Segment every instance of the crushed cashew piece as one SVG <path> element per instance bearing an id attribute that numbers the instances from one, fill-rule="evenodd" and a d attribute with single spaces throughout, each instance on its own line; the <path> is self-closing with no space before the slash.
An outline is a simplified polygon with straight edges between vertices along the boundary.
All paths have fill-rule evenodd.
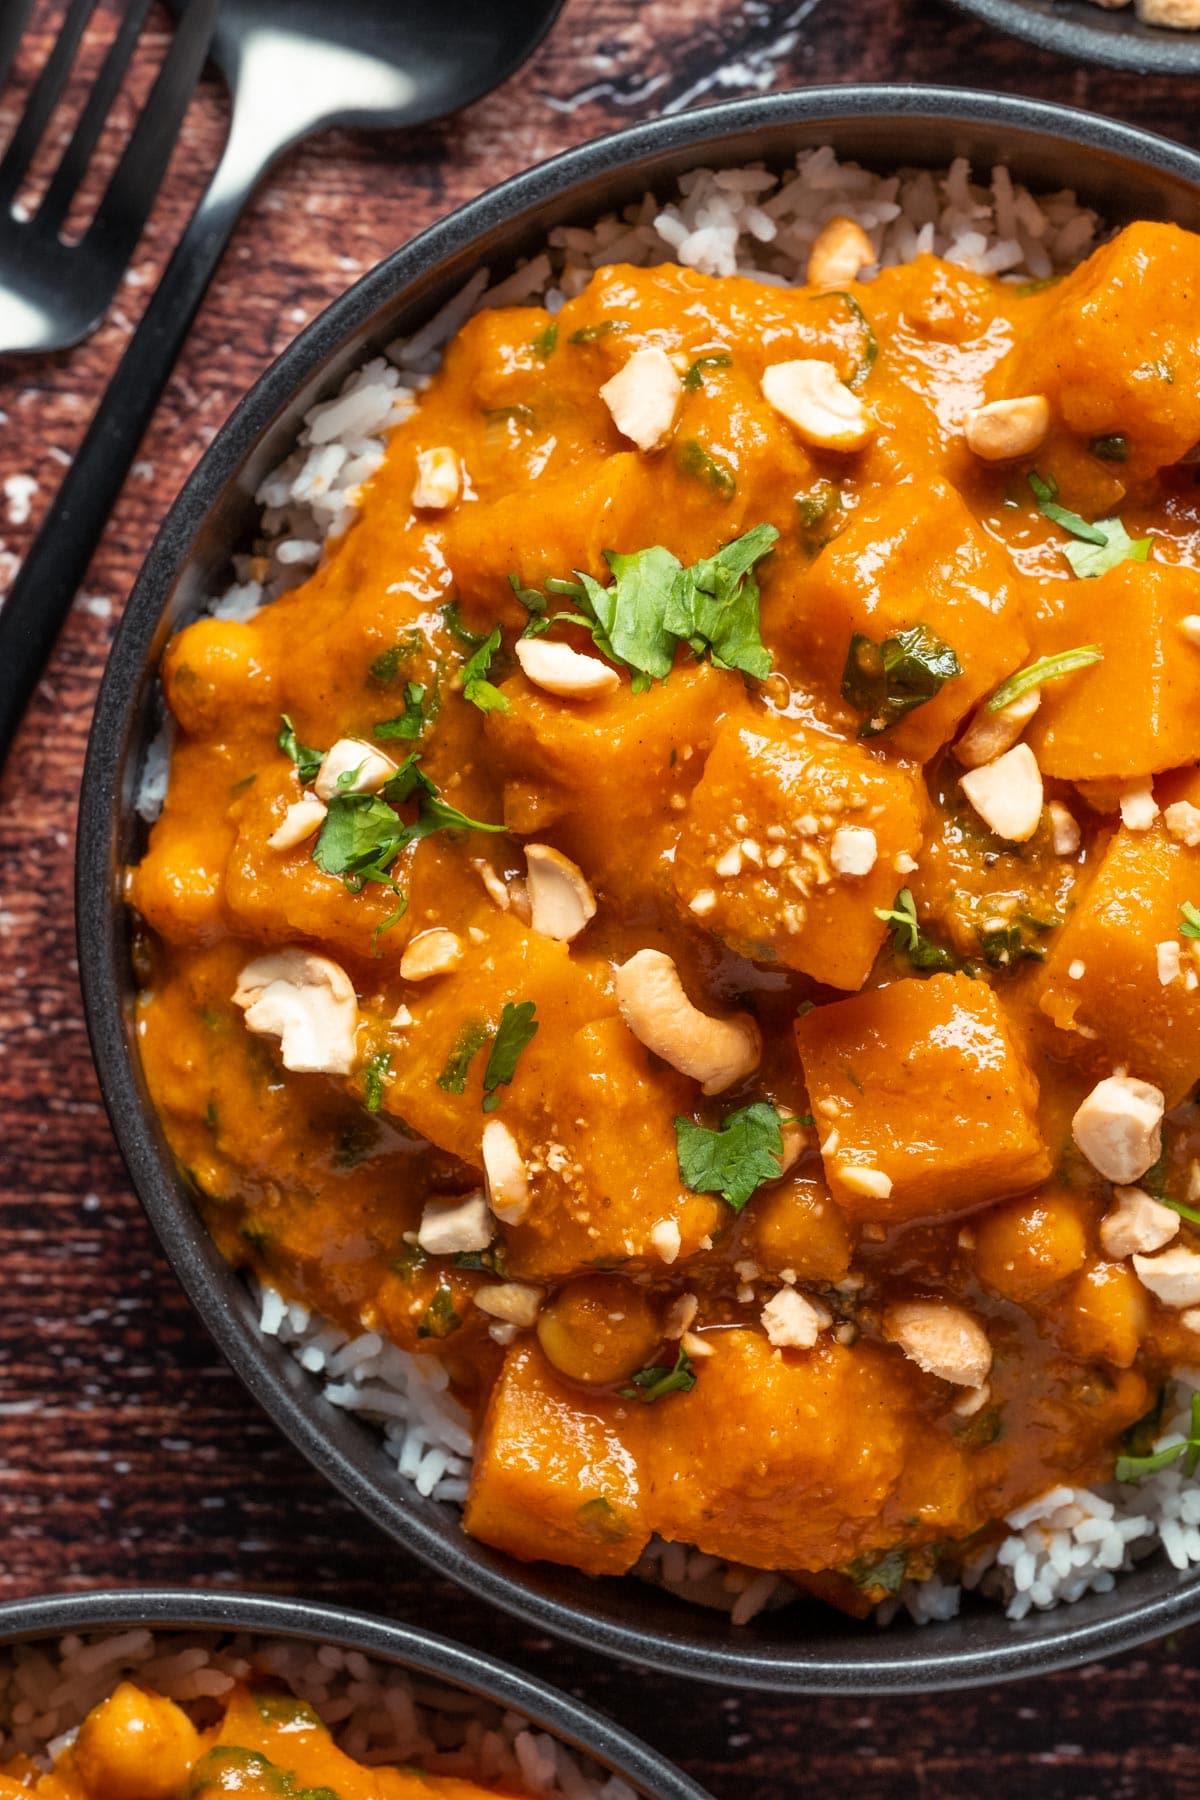
<path id="1" fill-rule="evenodd" d="M 1044 395 L 1037 394 L 993 401 L 968 412 L 964 422 L 964 434 L 969 449 L 982 461 L 995 462 L 1031 455 L 1045 440 L 1050 424 L 1050 404 Z"/>
<path id="2" fill-rule="evenodd" d="M 1035 688 L 1019 696 L 998 712 L 989 712 L 985 703 L 977 710 L 963 734 L 952 748 L 954 756 L 960 765 L 968 770 L 981 767 L 996 760 L 1019 741 L 1025 728 L 1038 710 L 1041 699 L 1040 691 Z"/>
<path id="3" fill-rule="evenodd" d="M 962 1307 L 942 1300 L 919 1299 L 891 1304 L 883 1316 L 883 1332 L 924 1372 L 963 1387 L 978 1390 L 985 1383 L 992 1367 L 992 1347 L 980 1323 Z"/>
<path id="4" fill-rule="evenodd" d="M 645 453 L 661 446 L 672 433 L 678 414 L 682 393 L 680 378 L 669 357 L 660 347 L 646 347 L 633 352 L 620 371 L 601 387 L 600 394 L 618 431 Z"/>
<path id="5" fill-rule="evenodd" d="M 1073 1137 L 1081 1153 L 1102 1176 L 1120 1186 L 1132 1186 L 1154 1163 L 1160 1154 L 1164 1096 L 1162 1090 L 1143 1080 L 1116 1074 L 1099 1082 L 1078 1108 L 1072 1120 Z"/>
<path id="6" fill-rule="evenodd" d="M 417 982 L 451 972 L 461 964 L 464 953 L 463 943 L 456 933 L 442 927 L 435 927 L 417 934 L 408 942 L 400 959 L 399 972 L 404 980 Z"/>
<path id="7" fill-rule="evenodd" d="M 1062 857 L 1075 857 L 1081 848 L 1081 832 L 1078 823 L 1067 806 L 1059 800 L 1051 800 L 1048 805 L 1053 837 L 1053 847 L 1056 855 Z"/>
<path id="8" fill-rule="evenodd" d="M 515 644 L 515 655 L 528 681 L 557 697 L 581 700 L 592 700 L 614 693 L 620 685 L 620 679 L 616 671 L 598 658 L 575 650 L 570 645 L 542 638 L 521 638 Z"/>
<path id="9" fill-rule="evenodd" d="M 1119 805 L 1122 823 L 1125 828 L 1131 831 L 1145 831 L 1150 829 L 1159 815 L 1159 809 L 1154 799 L 1152 788 L 1148 782 L 1129 785 L 1121 791 Z"/>
<path id="10" fill-rule="evenodd" d="M 353 984 L 338 964 L 307 950 L 289 948 L 257 957 L 241 969 L 232 1002 L 243 1009 L 247 1028 L 258 1035 L 278 1036 L 283 1067 L 293 1071 L 348 1075 L 355 1066 L 358 1007 Z"/>
<path id="11" fill-rule="evenodd" d="M 891 1195 L 893 1184 L 891 1178 L 878 1169 L 841 1163 L 836 1168 L 837 1178 L 848 1191 L 863 1198 L 886 1199 Z"/>
<path id="12" fill-rule="evenodd" d="M 496 1217 L 506 1224 L 518 1224 L 524 1217 L 530 1202 L 528 1175 L 516 1141 L 508 1127 L 501 1119 L 491 1119 L 485 1124 L 482 1135 L 481 1150 L 489 1206 Z"/>
<path id="13" fill-rule="evenodd" d="M 391 759 L 363 740 L 344 738 L 337 741 L 325 755 L 313 784 L 315 793 L 321 801 L 328 802 L 338 793 L 377 793 L 395 773 L 397 766 Z"/>
<path id="14" fill-rule="evenodd" d="M 960 787 L 974 809 L 996 835 L 1010 842 L 1024 842 L 1033 836 L 1040 822 L 1043 800 L 1043 785 L 1040 770 L 1032 750 L 1021 742 L 994 761 L 972 770 L 960 778 Z"/>
<path id="15" fill-rule="evenodd" d="M 327 809 L 324 803 L 315 797 L 307 795 L 289 805 L 281 822 L 266 840 L 270 848 L 286 852 L 298 847 L 318 830 L 326 817 Z"/>
<path id="16" fill-rule="evenodd" d="M 594 894 L 578 865 L 553 847 L 530 842 L 525 848 L 532 929 L 541 935 L 558 941 L 569 942 L 579 935 L 595 915 L 597 909 Z"/>
<path id="17" fill-rule="evenodd" d="M 813 1348 L 821 1332 L 832 1323 L 832 1316 L 825 1308 L 792 1288 L 783 1288 L 764 1305 L 761 1312 L 761 1322 L 771 1345 L 783 1348 Z"/>
<path id="18" fill-rule="evenodd" d="M 1152 1256 L 1135 1254 L 1132 1259 L 1135 1272 L 1142 1283 L 1166 1306 L 1173 1309 L 1189 1308 L 1200 1303 L 1200 1253 L 1181 1245 Z"/>
<path id="19" fill-rule="evenodd" d="M 1169 804 L 1162 815 L 1169 836 L 1189 847 L 1200 847 L 1200 808 L 1186 801 L 1180 801 Z"/>
<path id="20" fill-rule="evenodd" d="M 1102 1220 L 1099 1229 L 1101 1243 L 1106 1254 L 1115 1260 L 1121 1260 L 1136 1253 L 1149 1254 L 1162 1248 L 1179 1233 L 1180 1216 L 1137 1187 L 1119 1187 L 1114 1190 L 1114 1205 Z"/>
<path id="21" fill-rule="evenodd" d="M 843 384 L 833 364 L 819 359 L 797 359 L 767 366 L 762 378 L 762 393 L 770 405 L 792 425 L 801 439 L 812 447 L 851 453 L 865 447 L 875 432 L 875 420 L 857 396 Z"/>
<path id="22" fill-rule="evenodd" d="M 1157 978 L 1162 986 L 1169 985 L 1178 978 L 1181 972 L 1181 946 L 1177 940 L 1166 940 L 1155 945 Z"/>
<path id="23" fill-rule="evenodd" d="M 516 1281 L 512 1281 L 480 1287 L 474 1294 L 474 1303 L 482 1311 L 518 1328 L 526 1328 L 535 1324 L 544 1293 L 543 1288 Z"/>
<path id="24" fill-rule="evenodd" d="M 451 508 L 460 498 L 462 487 L 462 466 L 457 452 L 450 446 L 441 446 L 417 452 L 417 477 L 412 494 L 412 504 L 415 510 L 441 511 Z"/>
<path id="25" fill-rule="evenodd" d="M 480 1251 L 488 1247 L 495 1234 L 495 1222 L 483 1191 L 463 1196 L 434 1196 L 426 1201 L 417 1235 L 419 1247 L 430 1255 L 450 1255 Z"/>
<path id="26" fill-rule="evenodd" d="M 830 861 L 835 871 L 844 876 L 865 876 L 874 867 L 878 853 L 877 837 L 874 831 L 867 827 L 857 826 L 842 826 L 835 831 L 830 845 Z"/>
<path id="27" fill-rule="evenodd" d="M 680 1228 L 674 1219 L 663 1219 L 656 1222 L 649 1233 L 650 1242 L 659 1258 L 667 1265 L 675 1262 L 681 1250 L 682 1240 Z"/>

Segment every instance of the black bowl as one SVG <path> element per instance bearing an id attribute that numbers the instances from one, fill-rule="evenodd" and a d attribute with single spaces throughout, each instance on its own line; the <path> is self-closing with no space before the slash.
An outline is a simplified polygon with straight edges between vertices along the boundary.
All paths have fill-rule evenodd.
<path id="1" fill-rule="evenodd" d="M 18 1644 L 76 1634 L 145 1627 L 155 1631 L 246 1632 L 265 1638 L 288 1638 L 362 1652 L 381 1663 L 517 1711 L 545 1731 L 596 1761 L 606 1773 L 622 1775 L 645 1800 L 712 1800 L 710 1796 L 654 1750 L 590 1708 L 501 1662 L 414 1627 L 388 1623 L 349 1610 L 257 1596 L 150 1588 L 54 1596 L 0 1605 L 0 1655 Z"/>
<path id="2" fill-rule="evenodd" d="M 437 1569 L 526 1620 L 593 1647 L 702 1679 L 798 1691 L 890 1691 L 986 1682 L 1079 1662 L 1138 1643 L 1200 1616 L 1200 1584 L 1183 1581 L 1159 1558 L 1102 1596 L 1015 1624 L 985 1607 L 925 1631 L 899 1624 L 886 1634 L 816 1607 L 763 1615 L 745 1628 L 632 1580 L 597 1580 L 545 1565 L 524 1566 L 464 1536 L 457 1510 L 423 1498 L 391 1471 L 374 1433 L 328 1405 L 285 1349 L 260 1337 L 249 1292 L 218 1255 L 170 1154 L 146 1093 L 131 1027 L 133 992 L 128 922 L 119 898 L 121 865 L 137 853 L 141 837 L 130 799 L 154 716 L 156 667 L 166 637 L 224 576 L 231 550 L 252 532 L 254 487 L 291 445 L 304 412 L 375 348 L 421 323 L 483 263 L 499 269 L 540 246 L 551 225 L 593 217 L 706 159 L 732 165 L 760 158 L 783 163 L 801 147 L 825 143 L 880 169 L 907 162 L 939 166 L 962 153 L 982 165 L 1001 159 L 1036 189 L 1073 185 L 1115 224 L 1136 216 L 1165 217 L 1200 228 L 1200 157 L 1138 130 L 1042 103 L 952 90 L 908 88 L 841 88 L 765 97 L 656 121 L 570 152 L 480 197 L 383 262 L 313 323 L 261 379 L 219 434 L 164 523 L 125 614 L 100 691 L 83 784 L 79 836 L 77 910 L 83 990 L 92 1045 L 109 1114 L 139 1194 L 187 1292 L 235 1370 L 285 1433 L 366 1516 Z"/>
<path id="3" fill-rule="evenodd" d="M 1128 7 L 1109 11 L 1089 0 L 953 0 L 956 5 L 995 28 L 1080 62 L 1094 62 L 1143 73 L 1161 73 L 1185 76 L 1200 74 L 1200 31 L 1179 31 L 1142 23 Z"/>

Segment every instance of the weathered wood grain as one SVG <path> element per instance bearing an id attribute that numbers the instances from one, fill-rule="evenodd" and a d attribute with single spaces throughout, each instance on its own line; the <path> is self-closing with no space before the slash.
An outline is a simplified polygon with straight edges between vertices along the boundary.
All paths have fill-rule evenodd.
<path id="1" fill-rule="evenodd" d="M 485 185 L 560 149 L 655 112 L 790 84 L 859 80 L 969 82 L 1069 101 L 1193 139 L 1196 97 L 1185 85 L 1074 68 L 991 34 L 934 0 L 570 0 L 552 38 L 518 77 L 463 118 L 430 130 L 369 140 L 334 134 L 293 154 L 263 189 L 242 225 L 151 430 L 0 787 L 0 1597 L 146 1580 L 305 1593 L 430 1621 L 568 1686 L 663 1747 L 720 1796 L 769 1800 L 812 1792 L 884 1800 L 987 1793 L 998 1800 L 1199 1796 L 1197 1633 L 1106 1666 L 1013 1687 L 925 1701 L 808 1701 L 698 1689 L 550 1643 L 421 1572 L 331 1495 L 244 1396 L 186 1307 L 133 1199 L 101 1110 L 79 1013 L 71 913 L 73 817 L 90 708 L 115 620 L 158 521 L 188 470 L 243 389 L 306 320 L 376 258 Z M 0 489 L 0 585 L 21 553 L 221 142 L 225 106 L 215 86 L 201 95 L 133 270 L 104 329 L 75 353 L 0 368 L 0 484 L 28 474 L 39 484 L 26 517 L 19 484 Z"/>

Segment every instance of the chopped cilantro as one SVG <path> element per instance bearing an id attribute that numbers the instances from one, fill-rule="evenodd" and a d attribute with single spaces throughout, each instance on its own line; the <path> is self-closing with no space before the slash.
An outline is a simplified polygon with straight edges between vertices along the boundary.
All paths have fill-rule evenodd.
<path id="1" fill-rule="evenodd" d="M 510 422 L 525 426 L 532 426 L 536 420 L 533 409 L 521 403 L 490 409 L 484 409 L 484 419 L 489 424 Z"/>
<path id="2" fill-rule="evenodd" d="M 539 1030 L 535 1002 L 526 1000 L 516 1004 L 505 1002 L 486 1066 L 483 1081 L 484 1092 L 483 1111 L 492 1112 L 502 1103 L 497 1088 L 511 1083 L 519 1057 Z"/>
<path id="3" fill-rule="evenodd" d="M 724 500 L 731 500 L 736 490 L 736 476 L 728 463 L 716 457 L 697 439 L 687 439 L 680 444 L 677 455 L 677 462 L 682 473 L 702 480 L 708 485 Z"/>
<path id="4" fill-rule="evenodd" d="M 1029 691 L 1047 682 L 1093 665 L 1104 659 L 1098 646 L 1088 645 L 1046 657 L 1017 672 L 998 687 L 986 704 L 988 712 L 998 712 Z"/>
<path id="5" fill-rule="evenodd" d="M 605 1496 L 598 1496 L 581 1504 L 575 1511 L 580 1527 L 591 1536 L 605 1542 L 620 1542 L 628 1536 L 628 1525 L 621 1514 Z"/>
<path id="6" fill-rule="evenodd" d="M 1029 940 L 1025 929 L 1042 932 L 1053 929 L 1062 922 L 1056 917 L 1046 920 L 1038 920 L 1029 915 L 990 929 L 979 928 L 977 935 L 986 963 L 992 968 L 1007 968 L 1026 960 L 1045 961 L 1046 949 Z"/>
<path id="7" fill-rule="evenodd" d="M 681 1346 L 673 1368 L 656 1365 L 644 1368 L 631 1377 L 631 1385 L 620 1389 L 619 1393 L 622 1398 L 639 1400 L 649 1405 L 674 1392 L 686 1392 L 695 1386 L 696 1378 L 691 1360 Z"/>
<path id="8" fill-rule="evenodd" d="M 368 880 L 392 885 L 389 870 L 405 843 L 408 829 L 393 810 L 381 797 L 365 794 L 337 793 L 332 796 L 312 852 L 312 860 L 326 873 L 341 876 L 351 891 L 359 892 Z"/>
<path id="9" fill-rule="evenodd" d="M 1129 440 L 1122 434 L 1109 434 L 1094 437 L 1090 440 L 1089 447 L 1091 454 L 1101 460 L 1116 463 L 1125 463 L 1129 458 Z"/>
<path id="10" fill-rule="evenodd" d="M 374 658 L 369 666 L 368 677 L 373 684 L 386 687 L 394 682 L 402 664 L 420 651 L 424 644 L 423 634 L 415 629 L 406 634 L 404 638 Z"/>
<path id="11" fill-rule="evenodd" d="M 391 1051 L 383 1051 L 373 1056 L 366 1066 L 364 1077 L 364 1099 L 367 1111 L 377 1113 L 381 1108 L 384 1090 L 384 1078 L 390 1069 L 391 1061 Z"/>
<path id="12" fill-rule="evenodd" d="M 855 391 L 862 387 L 870 374 L 878 356 L 879 348 L 878 340 L 869 319 L 855 296 L 846 291 L 830 290 L 809 297 L 818 300 L 838 299 L 842 300 L 863 333 L 863 345 L 860 359 L 850 376 L 844 379 L 844 385 Z"/>
<path id="13" fill-rule="evenodd" d="M 291 719 L 285 713 L 282 717 L 281 728 L 277 738 L 278 747 L 285 752 L 295 764 L 301 785 L 307 786 L 314 780 L 324 759 L 326 752 L 299 744 Z"/>
<path id="14" fill-rule="evenodd" d="M 571 334 L 568 341 L 573 344 L 580 345 L 592 343 L 612 333 L 619 333 L 628 329 L 628 324 L 625 320 L 605 319 L 593 325 L 580 328 Z"/>
<path id="15" fill-rule="evenodd" d="M 1155 1193 L 1153 1197 L 1161 1203 L 1174 1211 L 1187 1222 L 1196 1226 L 1200 1226 L 1200 1211 L 1184 1203 L 1171 1198 L 1161 1191 Z M 1145 1176 L 1138 1184 L 1148 1191 Z"/>
<path id="16" fill-rule="evenodd" d="M 892 930 L 894 952 L 906 958 L 913 968 L 926 972 L 957 971 L 960 967 L 958 959 L 946 948 L 937 944 L 922 930 L 917 917 L 915 903 L 911 890 L 905 887 L 897 893 L 893 909 L 875 909 L 875 916 L 886 922 Z"/>
<path id="17" fill-rule="evenodd" d="M 868 715 L 858 730 L 858 738 L 869 738 L 884 733 L 913 710 L 938 694 L 946 681 L 963 673 L 954 650 L 928 627 L 919 623 L 877 644 L 863 633 L 852 634 L 842 678 L 841 695 L 854 709 Z"/>
<path id="18" fill-rule="evenodd" d="M 446 1092 L 460 1094 L 464 1092 L 470 1062 L 489 1040 L 491 1034 L 485 1022 L 475 1020 L 466 1022 L 461 1029 L 444 1067 L 437 1079 L 437 1086 Z"/>
<path id="19" fill-rule="evenodd" d="M 1119 1482 L 1136 1482 L 1182 1461 L 1183 1474 L 1188 1481 L 1193 1478 L 1200 1463 L 1200 1392 L 1193 1392 L 1191 1399 L 1187 1436 L 1182 1441 L 1145 1455 L 1122 1455 L 1116 1460 L 1115 1479 Z"/>
<path id="20" fill-rule="evenodd" d="M 451 1260 L 455 1267 L 478 1272 L 488 1272 L 503 1278 L 508 1274 L 504 1241 L 497 1237 L 482 1251 L 459 1252 L 452 1255 Z"/>
<path id="21" fill-rule="evenodd" d="M 443 605 L 440 609 L 446 626 L 453 636 L 464 644 L 473 648 L 483 643 L 487 634 L 473 633 L 463 622 L 458 602 L 452 600 Z"/>
<path id="22" fill-rule="evenodd" d="M 1084 542 L 1103 548 L 1107 545 L 1107 537 L 1097 526 L 1089 524 L 1078 514 L 1058 504 L 1056 497 L 1058 492 L 1057 484 L 1052 477 L 1043 479 L 1036 471 L 1031 471 L 1026 478 L 1033 494 L 1038 511 L 1044 516 Z"/>
<path id="23" fill-rule="evenodd" d="M 544 362 L 553 354 L 558 342 L 558 326 L 556 322 L 552 321 L 532 339 L 531 348 L 538 359 Z"/>
<path id="24" fill-rule="evenodd" d="M 439 1284 L 418 1323 L 417 1338 L 445 1339 L 461 1326 L 462 1320 L 455 1310 L 453 1292 L 449 1284 L 443 1280 Z"/>
<path id="25" fill-rule="evenodd" d="M 487 678 L 492 660 L 500 647 L 501 632 L 498 626 L 487 638 L 482 641 L 465 664 L 462 673 L 464 698 L 485 714 L 495 711 L 506 712 L 510 709 L 508 700 Z"/>
<path id="26" fill-rule="evenodd" d="M 388 1261 L 388 1269 L 404 1280 L 411 1282 L 427 1263 L 428 1257 L 416 1242 L 404 1242 L 399 1249 Z"/>
<path id="27" fill-rule="evenodd" d="M 391 719 L 379 722 L 374 727 L 374 736 L 380 740 L 396 739 L 414 740 L 420 736 L 426 723 L 424 708 L 426 689 L 423 685 L 414 681 L 410 681 L 405 685 L 403 713 Z"/>
<path id="28" fill-rule="evenodd" d="M 733 361 L 727 351 L 699 357 L 692 362 L 682 380 L 683 388 L 688 391 L 697 391 L 703 387 L 704 370 L 711 368 L 729 368 Z"/>
<path id="29" fill-rule="evenodd" d="M 801 545 L 807 555 L 814 555 L 837 534 L 839 516 L 841 512 L 841 495 L 836 485 L 830 479 L 822 478 L 809 489 L 798 493 L 794 496 L 801 532 Z"/>
<path id="30" fill-rule="evenodd" d="M 753 572 L 756 563 L 772 550 L 779 536 L 776 528 L 764 522 L 720 549 L 714 556 L 679 571 L 673 586 L 667 618 L 670 631 L 687 641 L 698 656 L 709 650 L 716 667 L 739 670 L 761 681 L 771 672 L 772 660 L 761 639 L 759 617 L 759 588 Z"/>
<path id="31" fill-rule="evenodd" d="M 774 1106 L 762 1101 L 727 1114 L 717 1130 L 706 1128 L 683 1116 L 675 1119 L 678 1164 L 681 1181 L 694 1193 L 719 1193 L 731 1208 L 739 1212 L 762 1184 L 779 1178 L 784 1145 L 779 1114 Z"/>
<path id="32" fill-rule="evenodd" d="M 860 1556 L 844 1566 L 839 1570 L 858 1587 L 867 1592 L 881 1590 L 890 1595 L 898 1594 L 907 1577 L 908 1554 L 902 1547 L 881 1554 Z"/>
<path id="33" fill-rule="evenodd" d="M 1106 536 L 1103 548 L 1089 544 L 1070 543 L 1063 547 L 1063 552 L 1077 577 L 1083 579 L 1097 577 L 1124 561 L 1143 562 L 1148 559 L 1152 540 L 1149 536 L 1135 540 L 1130 538 L 1119 517 L 1097 521 L 1095 529 Z"/>
<path id="34" fill-rule="evenodd" d="M 1190 939 L 1200 939 L 1200 910 L 1191 901 L 1185 901 L 1179 908 L 1181 920 L 1179 930 L 1181 935 Z"/>

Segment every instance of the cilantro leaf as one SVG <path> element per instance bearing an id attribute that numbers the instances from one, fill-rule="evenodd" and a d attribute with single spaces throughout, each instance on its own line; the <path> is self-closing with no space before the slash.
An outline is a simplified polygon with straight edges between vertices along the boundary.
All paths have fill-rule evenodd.
<path id="1" fill-rule="evenodd" d="M 1103 661 L 1103 655 L 1098 646 L 1088 645 L 1047 656 L 1017 672 L 998 687 L 987 702 L 987 712 L 998 712 L 1029 691 L 1048 682 Z"/>
<path id="2" fill-rule="evenodd" d="M 395 644 L 375 657 L 368 667 L 368 679 L 373 685 L 387 686 L 394 682 L 402 663 L 421 651 L 425 641 L 421 631 L 414 628 Z"/>
<path id="3" fill-rule="evenodd" d="M 457 601 L 450 601 L 443 605 L 440 609 L 447 628 L 456 639 L 472 648 L 484 642 L 486 635 L 474 633 L 463 623 L 459 606 Z"/>
<path id="4" fill-rule="evenodd" d="M 917 918 L 915 903 L 911 890 L 905 887 L 897 893 L 893 909 L 875 909 L 875 916 L 888 924 L 892 931 L 894 952 L 905 957 L 913 968 L 927 972 L 957 971 L 961 965 L 951 951 L 937 944 L 924 933 Z"/>
<path id="5" fill-rule="evenodd" d="M 552 321 L 532 339 L 531 348 L 538 359 L 544 362 L 553 354 L 558 342 L 558 324 Z"/>
<path id="6" fill-rule="evenodd" d="M 1081 541 L 1103 548 L 1107 542 L 1106 536 L 1094 525 L 1090 525 L 1078 514 L 1058 504 L 1056 498 L 1058 489 L 1053 477 L 1043 478 L 1034 470 L 1026 476 L 1038 510 L 1045 517 L 1059 525 Z"/>
<path id="7" fill-rule="evenodd" d="M 417 1332 L 418 1338 L 432 1337 L 440 1340 L 450 1335 L 461 1326 L 462 1320 L 455 1310 L 453 1292 L 448 1283 L 444 1279 L 439 1284 L 418 1323 Z"/>
<path id="8" fill-rule="evenodd" d="M 410 681 L 405 685 L 403 713 L 389 720 L 381 721 L 374 726 L 374 736 L 380 740 L 401 739 L 411 740 L 420 736 L 425 726 L 424 702 L 427 689 L 423 685 L 414 681 Z"/>
<path id="9" fill-rule="evenodd" d="M 681 1179 L 693 1193 L 718 1193 L 736 1212 L 741 1210 L 761 1184 L 779 1179 L 784 1145 L 779 1115 L 774 1106 L 762 1101 L 726 1115 L 718 1130 L 707 1129 L 684 1117 L 676 1117 L 677 1160 Z"/>
<path id="10" fill-rule="evenodd" d="M 687 639 L 698 652 L 709 649 L 716 667 L 740 670 L 762 681 L 771 672 L 772 660 L 761 639 L 759 616 L 759 588 L 753 572 L 755 564 L 772 550 L 780 535 L 774 526 L 764 522 L 723 547 L 716 555 L 679 572 L 671 597 L 667 623 L 676 635 Z"/>
<path id="11" fill-rule="evenodd" d="M 286 715 L 281 715 L 282 723 L 277 739 L 278 746 L 295 763 L 301 785 L 307 786 L 315 779 L 326 752 L 299 744 L 291 719 Z"/>
<path id="12" fill-rule="evenodd" d="M 1139 1481 L 1182 1460 L 1184 1476 L 1189 1480 L 1193 1478 L 1200 1463 L 1200 1392 L 1192 1392 L 1188 1430 L 1184 1440 L 1146 1455 L 1123 1455 L 1116 1460 L 1115 1479 L 1119 1482 Z"/>
<path id="13" fill-rule="evenodd" d="M 623 662 L 648 682 L 668 676 L 674 661 L 675 640 L 665 623 L 670 597 L 682 564 L 663 546 L 654 546 L 628 555 L 611 551 L 604 554 L 615 579 L 607 588 L 580 572 L 583 597 L 579 603 L 595 622 L 593 636 L 599 649 L 613 660 Z"/>
<path id="14" fill-rule="evenodd" d="M 656 1365 L 644 1368 L 631 1377 L 631 1385 L 619 1390 L 620 1397 L 651 1404 L 674 1392 L 686 1392 L 695 1386 L 696 1376 L 691 1359 L 681 1347 L 673 1368 Z"/>
<path id="15" fill-rule="evenodd" d="M 963 673 L 954 650 L 927 626 L 919 623 L 877 644 L 863 633 L 852 634 L 842 678 L 841 695 L 855 710 L 868 714 L 857 734 L 860 739 L 879 735 L 939 693 L 946 681 Z"/>
<path id="16" fill-rule="evenodd" d="M 616 319 L 605 319 L 593 325 L 580 328 L 571 334 L 568 341 L 573 344 L 580 345 L 592 343 L 614 332 L 619 333 L 629 329 L 627 321 Z"/>
<path id="17" fill-rule="evenodd" d="M 382 1051 L 370 1059 L 364 1073 L 364 1100 L 367 1111 L 377 1113 L 381 1108 L 384 1089 L 384 1078 L 390 1069 L 391 1061 L 391 1051 Z"/>
<path id="18" fill-rule="evenodd" d="M 1180 905 L 1179 909 L 1181 918 L 1179 929 L 1181 935 L 1189 939 L 1200 939 L 1200 910 L 1189 900 Z"/>
<path id="19" fill-rule="evenodd" d="M 477 1020 L 470 1020 L 463 1025 L 442 1071 L 436 1079 L 436 1085 L 445 1092 L 461 1094 L 465 1091 L 467 1075 L 470 1063 L 478 1052 L 488 1043 L 491 1034 L 486 1024 Z"/>
<path id="20" fill-rule="evenodd" d="M 682 380 L 683 388 L 687 391 L 696 391 L 702 388 L 704 371 L 710 368 L 729 368 L 732 363 L 732 358 L 726 351 L 696 358 L 689 367 Z"/>
<path id="21" fill-rule="evenodd" d="M 366 794 L 341 793 L 332 795 L 312 852 L 312 859 L 323 872 L 342 877 L 353 891 L 359 891 L 368 879 L 391 884 L 388 870 L 405 844 L 407 828 L 388 804 L 379 797 Z"/>
<path id="22" fill-rule="evenodd" d="M 736 476 L 728 463 L 716 457 L 697 438 L 681 442 L 677 454 L 677 463 L 682 473 L 700 479 L 713 488 L 724 501 L 731 500 L 736 490 Z"/>
<path id="23" fill-rule="evenodd" d="M 1097 577 L 1124 561 L 1143 562 L 1148 559 L 1152 541 L 1149 536 L 1135 540 L 1131 539 L 1119 517 L 1097 521 L 1094 529 L 1103 535 L 1104 542 L 1102 546 L 1091 543 L 1073 543 L 1063 546 L 1063 552 L 1076 576 L 1084 579 Z"/>
<path id="24" fill-rule="evenodd" d="M 520 1056 L 539 1030 L 535 1002 L 527 1000 L 516 1004 L 505 1002 L 489 1056 L 483 1079 L 484 1094 L 483 1111 L 492 1112 L 500 1105 L 501 1097 L 496 1089 L 511 1083 Z"/>
<path id="25" fill-rule="evenodd" d="M 487 678 L 491 663 L 501 644 L 501 632 L 498 626 L 476 649 L 463 668 L 463 697 L 485 714 L 495 711 L 506 712 L 510 709 L 508 700 Z"/>

